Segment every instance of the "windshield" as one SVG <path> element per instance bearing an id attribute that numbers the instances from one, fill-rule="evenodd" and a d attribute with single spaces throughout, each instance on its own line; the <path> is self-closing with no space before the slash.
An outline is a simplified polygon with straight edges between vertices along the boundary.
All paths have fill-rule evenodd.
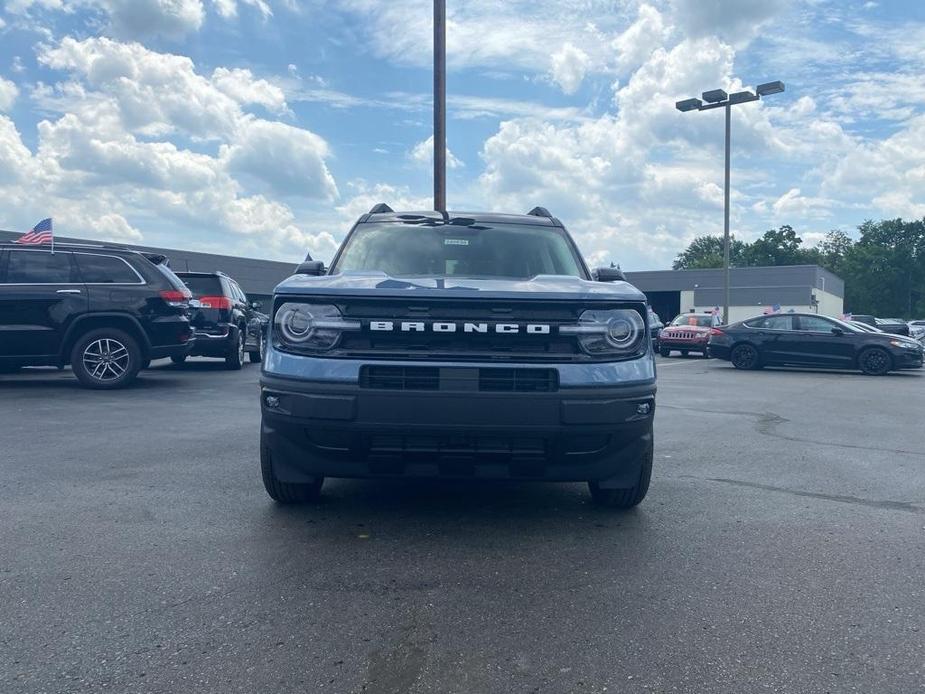
<path id="1" fill-rule="evenodd" d="M 468 225 L 440 224 L 435 226 L 384 223 L 359 225 L 351 235 L 332 269 L 332 274 L 350 271 L 380 271 L 395 277 L 433 276 L 446 277 L 527 279 L 541 274 L 564 275 L 587 278 L 574 246 L 561 228 L 515 224 Z"/>
<path id="2" fill-rule="evenodd" d="M 676 317 L 671 324 L 673 326 L 682 326 L 711 327 L 713 322 L 713 317 L 710 315 L 688 314 L 683 314 Z"/>

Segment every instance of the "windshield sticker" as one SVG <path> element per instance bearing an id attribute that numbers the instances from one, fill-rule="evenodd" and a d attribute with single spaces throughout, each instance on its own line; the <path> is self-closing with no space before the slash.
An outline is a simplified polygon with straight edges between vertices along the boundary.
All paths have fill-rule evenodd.
<path id="1" fill-rule="evenodd" d="M 469 246 L 469 240 L 465 239 L 454 239 L 448 238 L 444 240 L 444 244 L 450 246 L 448 245 L 457 246 Z"/>

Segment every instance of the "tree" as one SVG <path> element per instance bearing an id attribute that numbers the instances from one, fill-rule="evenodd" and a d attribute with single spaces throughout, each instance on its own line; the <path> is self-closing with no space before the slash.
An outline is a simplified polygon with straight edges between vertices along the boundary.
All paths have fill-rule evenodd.
<path id="1" fill-rule="evenodd" d="M 823 240 L 815 249 L 818 255 L 818 263 L 831 272 L 841 277 L 844 272 L 844 266 L 846 259 L 854 244 L 851 238 L 843 231 L 835 229 L 828 232 Z"/>
<path id="2" fill-rule="evenodd" d="M 674 270 L 719 268 L 723 267 L 724 251 L 724 241 L 722 236 L 705 235 L 695 238 L 682 253 L 678 255 L 673 264 Z M 742 257 L 747 245 L 731 236 L 730 241 L 730 264 L 734 266 L 742 265 Z"/>
<path id="3" fill-rule="evenodd" d="M 779 229 L 766 231 L 760 238 L 748 245 L 744 254 L 745 264 L 749 266 L 771 266 L 805 264 L 814 261 L 813 252 L 802 248 L 802 240 L 790 225 L 783 225 Z"/>
<path id="4" fill-rule="evenodd" d="M 861 236 L 845 256 L 842 275 L 846 282 L 846 308 L 857 313 L 870 313 L 883 317 L 915 317 L 925 310 L 925 220 L 905 222 L 901 219 L 874 221 L 868 220 L 859 227 Z"/>

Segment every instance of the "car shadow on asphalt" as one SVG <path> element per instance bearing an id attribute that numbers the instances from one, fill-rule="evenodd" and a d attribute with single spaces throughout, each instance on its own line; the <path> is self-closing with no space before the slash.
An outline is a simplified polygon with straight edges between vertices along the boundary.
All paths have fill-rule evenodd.
<path id="1" fill-rule="evenodd" d="M 847 370 L 804 367 L 776 366 L 767 366 L 760 369 L 745 371 L 737 369 L 731 364 L 717 363 L 717 367 L 711 372 L 724 373 L 749 373 L 757 375 L 764 374 L 802 374 L 825 375 L 835 377 L 851 376 L 875 381 L 879 378 L 918 378 L 925 377 L 925 369 L 908 369 L 891 371 L 881 376 L 868 376 L 857 370 Z"/>
<path id="2" fill-rule="evenodd" d="M 111 390 L 96 390 L 84 388 L 73 374 L 69 368 L 59 370 L 53 367 L 28 367 L 12 374 L 0 374 L 0 390 L 14 388 L 30 391 L 51 390 L 81 390 L 91 393 L 111 393 L 141 391 L 152 389 L 159 389 L 181 385 L 183 381 L 181 372 L 176 372 L 177 378 L 167 370 L 161 371 L 156 378 L 146 378 L 147 370 L 140 371 L 136 381 L 121 389 Z"/>
<path id="3" fill-rule="evenodd" d="M 353 480 L 327 480 L 320 500 L 312 504 L 287 506 L 268 503 L 265 519 L 274 527 L 289 528 L 297 532 L 308 522 L 362 528 L 366 523 L 409 524 L 423 528 L 422 523 L 441 532 L 510 531 L 512 523 L 518 526 L 523 522 L 533 528 L 560 531 L 571 525 L 598 527 L 639 527 L 647 523 L 647 500 L 636 508 L 626 511 L 608 509 L 592 503 L 586 484 L 513 481 L 426 480 L 397 480 L 393 479 Z M 658 501 L 649 498 L 649 507 Z"/>

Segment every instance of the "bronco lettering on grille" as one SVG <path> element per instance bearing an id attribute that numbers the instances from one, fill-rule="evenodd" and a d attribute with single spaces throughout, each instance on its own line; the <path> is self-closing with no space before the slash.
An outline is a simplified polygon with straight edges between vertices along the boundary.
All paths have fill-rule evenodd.
<path id="1" fill-rule="evenodd" d="M 491 332 L 498 334 L 512 334 L 550 335 L 553 328 L 548 324 L 489 323 L 485 322 L 465 322 L 441 321 L 434 322 L 414 321 L 369 321 L 369 330 L 373 332 L 419 332 L 452 333 L 460 332 L 485 334 Z"/>

